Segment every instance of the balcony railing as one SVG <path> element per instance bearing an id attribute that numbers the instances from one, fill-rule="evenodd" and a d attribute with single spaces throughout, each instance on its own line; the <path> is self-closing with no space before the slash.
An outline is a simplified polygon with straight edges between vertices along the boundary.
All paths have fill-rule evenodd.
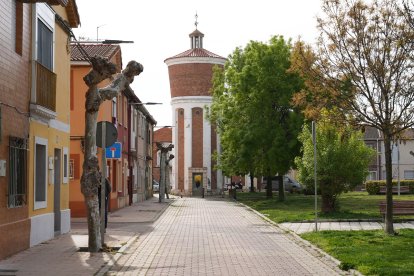
<path id="1" fill-rule="evenodd" d="M 36 104 L 44 107 L 56 113 L 56 74 L 52 72 L 38 62 L 36 62 Z"/>

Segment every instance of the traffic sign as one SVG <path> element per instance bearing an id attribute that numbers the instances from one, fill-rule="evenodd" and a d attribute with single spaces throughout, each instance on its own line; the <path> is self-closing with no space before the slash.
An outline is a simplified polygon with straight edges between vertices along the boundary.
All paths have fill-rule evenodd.
<path id="1" fill-rule="evenodd" d="M 103 124 L 105 124 L 105 145 L 104 147 L 107 147 L 111 145 L 117 140 L 117 136 L 118 136 L 117 130 L 113 123 L 106 121 L 102 121 L 97 123 L 96 136 L 96 145 L 101 148 L 103 147 L 102 145 L 102 134 Z"/>
<path id="2" fill-rule="evenodd" d="M 122 150 L 122 144 L 119 142 L 115 142 L 114 144 L 106 148 L 105 152 L 107 153 L 105 154 L 107 159 L 119 159 L 121 158 Z"/>

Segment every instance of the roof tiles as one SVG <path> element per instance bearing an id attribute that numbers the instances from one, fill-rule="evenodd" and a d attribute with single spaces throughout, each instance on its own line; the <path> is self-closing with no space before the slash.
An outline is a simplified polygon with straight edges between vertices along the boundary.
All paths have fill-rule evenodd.
<path id="1" fill-rule="evenodd" d="M 79 43 L 82 47 L 90 57 L 96 56 L 100 56 L 108 59 L 112 58 L 115 53 L 119 50 L 120 50 L 120 46 L 118 45 L 106 44 L 85 44 Z M 87 61 L 87 60 L 81 53 L 76 45 L 77 44 L 71 44 L 71 61 Z"/>
<path id="2" fill-rule="evenodd" d="M 167 58 L 166 60 L 178 58 L 197 57 L 201 57 L 218 58 L 225 59 L 224 57 L 220 56 L 209 51 L 205 49 L 201 48 L 193 48 L 195 49 L 190 49 L 177 55 Z"/>

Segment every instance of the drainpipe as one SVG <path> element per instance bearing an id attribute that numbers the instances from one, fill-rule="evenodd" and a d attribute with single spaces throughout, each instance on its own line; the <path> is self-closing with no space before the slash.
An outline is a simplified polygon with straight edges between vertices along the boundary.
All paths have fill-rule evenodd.
<path id="1" fill-rule="evenodd" d="M 129 172 L 128 185 L 128 189 L 129 205 L 132 205 L 133 197 L 132 181 L 134 176 L 133 175 L 133 169 L 132 171 L 133 166 L 130 164 L 134 164 L 131 152 L 131 143 L 132 129 L 131 127 L 132 123 L 131 116 L 132 112 L 131 111 L 133 107 L 132 106 L 127 104 L 127 113 L 128 119 L 127 117 L 128 123 L 128 166 Z"/>

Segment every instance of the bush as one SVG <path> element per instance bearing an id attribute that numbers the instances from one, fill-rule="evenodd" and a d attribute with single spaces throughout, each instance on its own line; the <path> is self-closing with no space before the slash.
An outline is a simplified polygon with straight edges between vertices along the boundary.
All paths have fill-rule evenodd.
<path id="1" fill-rule="evenodd" d="M 379 182 L 381 181 L 367 181 L 365 184 L 365 188 L 369 195 L 374 195 L 379 193 L 380 192 L 380 188 L 381 184 Z M 384 184 L 385 186 L 385 181 Z"/>
<path id="2" fill-rule="evenodd" d="M 365 185 L 366 191 L 369 193 L 367 194 L 373 195 L 378 194 L 380 191 L 380 187 L 385 186 L 386 186 L 386 184 L 385 180 L 369 180 L 371 181 L 366 181 Z M 400 185 L 403 186 L 408 186 L 410 194 L 414 194 L 414 180 L 400 180 Z M 393 180 L 392 182 L 393 186 L 397 186 L 398 185 L 398 181 L 397 180 Z"/>

